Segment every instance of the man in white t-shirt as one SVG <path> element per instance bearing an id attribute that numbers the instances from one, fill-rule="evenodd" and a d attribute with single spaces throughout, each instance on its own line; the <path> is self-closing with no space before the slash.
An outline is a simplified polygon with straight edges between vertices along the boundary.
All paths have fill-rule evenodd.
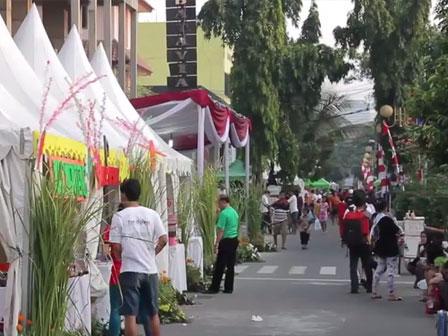
<path id="1" fill-rule="evenodd" d="M 296 195 L 292 192 L 288 192 L 286 195 L 288 199 L 290 214 L 290 232 L 296 233 L 297 229 L 298 215 L 298 204 Z"/>
<path id="2" fill-rule="evenodd" d="M 110 235 L 110 242 L 113 243 L 115 255 L 122 259 L 122 266 L 119 280 L 123 295 L 123 303 L 120 309 L 120 314 L 125 316 L 125 336 L 137 336 L 137 327 L 136 318 L 139 313 L 149 316 L 149 325 L 152 336 L 160 336 L 160 323 L 158 313 L 158 272 L 156 262 L 156 255 L 167 245 L 167 235 L 159 214 L 154 210 L 140 206 L 138 202 L 141 191 L 140 183 L 134 179 L 128 179 L 122 183 L 120 189 L 122 202 L 124 209 L 113 216 Z"/>
<path id="3" fill-rule="evenodd" d="M 270 192 L 266 189 L 263 194 L 262 197 L 260 204 L 260 211 L 262 215 L 262 219 L 261 228 L 263 232 L 265 232 L 270 229 L 271 218 L 270 213 L 270 203 L 269 196 Z"/>

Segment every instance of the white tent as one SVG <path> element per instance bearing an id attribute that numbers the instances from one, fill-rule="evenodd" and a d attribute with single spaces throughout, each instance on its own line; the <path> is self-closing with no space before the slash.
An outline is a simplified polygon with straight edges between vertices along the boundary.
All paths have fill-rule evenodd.
<path id="1" fill-rule="evenodd" d="M 188 158 L 168 146 L 169 145 L 147 125 L 129 101 L 116 79 L 111 68 L 102 44 L 100 44 L 91 60 L 92 67 L 98 77 L 101 77 L 100 82 L 108 96 L 122 114 L 133 120 L 138 120 L 138 128 L 142 130 L 147 137 L 153 139 L 156 146 L 159 150 L 167 155 L 167 168 L 182 174 L 189 174 L 191 170 L 192 161 Z"/>
<path id="2" fill-rule="evenodd" d="M 40 111 L 42 107 L 42 102 L 44 94 L 44 86 L 17 47 L 10 35 L 3 21 L 0 18 L 0 86 L 4 87 L 1 91 L 7 91 L 18 103 L 1 112 L 10 120 L 21 127 L 28 127 L 33 130 L 39 130 Z M 50 133 L 61 136 L 75 135 L 76 128 L 72 123 L 70 116 L 66 113 L 62 113 L 47 130 Z M 51 94 L 47 97 L 44 120 L 44 124 L 48 121 L 51 115 L 58 107 L 58 103 Z M 81 132 L 79 131 L 75 140 L 81 139 Z"/>
<path id="3" fill-rule="evenodd" d="M 94 73 L 94 72 L 84 51 L 82 43 L 76 27 L 73 27 L 64 44 L 59 54 L 59 58 L 67 73 L 73 78 L 79 78 L 88 73 Z M 139 119 L 138 114 L 130 114 L 129 111 L 121 111 L 117 109 L 99 82 L 95 82 L 83 91 L 84 95 L 89 99 L 99 99 L 98 97 L 105 97 L 105 106 L 107 113 L 107 118 L 113 123 L 119 119 L 124 120 L 133 126 Z M 176 157 L 170 158 L 168 156 L 174 152 L 166 153 L 167 157 L 164 161 L 169 171 L 177 171 L 177 162 L 176 158 L 183 158 L 184 166 L 188 166 L 189 159 L 180 156 L 176 152 Z M 150 128 L 143 126 L 142 133 L 147 140 L 152 140 L 156 146 L 160 144 L 160 140 Z M 120 128 L 117 124 L 116 128 Z"/>
<path id="4" fill-rule="evenodd" d="M 7 286 L 2 309 L 0 310 L 4 312 L 4 328 L 5 335 L 16 336 L 18 319 L 21 307 L 22 283 L 22 264 L 29 261 L 23 259 L 25 245 L 24 244 L 24 235 L 28 228 L 27 203 L 26 184 L 27 186 L 27 160 L 31 157 L 33 149 L 32 138 L 31 133 L 29 129 L 8 129 L 4 128 L 2 123 L 0 130 L 0 242 L 5 251 L 9 265 Z M 2 25 L 1 18 L 0 19 L 0 25 Z"/>
<path id="5" fill-rule="evenodd" d="M 70 87 L 72 83 L 72 79 L 77 80 L 68 75 L 61 64 L 53 48 L 44 28 L 35 4 L 33 6 L 17 32 L 14 39 L 18 47 L 42 83 L 46 83 L 50 78 L 52 82 L 50 89 L 50 94 L 60 102 L 67 98 L 71 94 Z M 103 132 L 109 140 L 111 148 L 122 148 L 126 146 L 127 139 L 125 134 L 120 134 L 107 120 L 103 125 Z M 64 113 L 70 120 L 72 126 L 71 133 L 63 135 L 69 138 L 84 142 L 83 136 L 78 126 L 80 119 L 79 113 L 77 108 L 74 106 Z M 83 104 L 87 103 L 85 98 L 82 92 L 76 96 L 77 101 Z M 98 108 L 95 113 L 97 118 L 100 118 Z M 101 96 L 97 100 L 97 106 L 101 103 Z"/>

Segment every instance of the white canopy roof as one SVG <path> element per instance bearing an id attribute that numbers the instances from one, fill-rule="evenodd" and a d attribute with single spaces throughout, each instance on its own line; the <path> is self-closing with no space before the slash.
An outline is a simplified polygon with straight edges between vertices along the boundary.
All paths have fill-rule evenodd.
<path id="1" fill-rule="evenodd" d="M 0 109 L 2 128 L 9 120 L 9 127 L 15 126 L 26 127 L 35 130 L 39 129 L 40 112 L 44 93 L 44 86 L 34 72 L 18 49 L 11 37 L 2 18 L 0 17 Z M 47 130 L 55 135 L 68 136 L 73 128 L 67 115 L 63 113 Z M 47 98 L 44 122 L 47 122 L 50 116 L 57 108 L 58 103 L 51 95 Z"/>
<path id="2" fill-rule="evenodd" d="M 47 83 L 51 78 L 50 94 L 60 102 L 67 98 L 70 94 L 72 80 L 61 64 L 56 54 L 46 33 L 38 12 L 34 4 L 29 13 L 21 25 L 14 38 L 18 47 L 42 83 Z M 65 113 L 69 119 L 72 126 L 70 134 L 66 134 L 67 137 L 80 141 L 85 140 L 79 127 L 80 117 L 79 112 L 75 105 L 70 108 Z M 109 140 L 111 147 L 116 148 L 121 148 L 125 146 L 127 142 L 125 134 L 119 134 L 110 123 L 106 122 L 103 126 L 103 132 Z M 76 95 L 77 101 L 82 104 L 87 103 L 82 92 Z M 99 113 L 97 109 L 96 115 L 99 119 Z"/>
<path id="3" fill-rule="evenodd" d="M 71 78 L 80 78 L 86 74 L 94 72 L 85 53 L 80 36 L 75 26 L 74 26 L 68 36 L 59 54 L 59 58 L 66 71 Z M 118 131 L 121 131 L 118 120 L 122 120 L 131 125 L 139 124 L 139 115 L 134 111 L 136 113 L 130 113 L 126 110 L 121 110 L 117 109 L 103 88 L 100 82 L 95 82 L 88 86 L 82 93 L 89 99 L 103 102 L 105 108 L 108 121 L 112 123 Z M 172 152 L 168 153 L 163 153 L 167 156 L 165 159 L 168 171 L 176 171 L 184 173 L 191 170 L 185 170 L 186 166 L 191 166 L 191 161 L 188 159 L 184 160 L 184 165 L 179 165 L 177 161 L 177 157 L 169 157 L 174 154 Z M 142 125 L 142 134 L 146 140 L 150 140 L 154 141 L 155 146 L 160 148 L 161 141 L 151 129 L 147 126 Z"/>
<path id="4" fill-rule="evenodd" d="M 167 155 L 167 166 L 175 167 L 183 172 L 190 172 L 191 170 L 192 161 L 173 149 L 156 134 L 143 120 L 129 101 L 117 81 L 111 68 L 102 44 L 100 44 L 91 60 L 91 64 L 97 76 L 101 77 L 100 82 L 106 92 L 119 111 L 130 119 L 137 121 L 137 128 L 142 130 L 146 138 L 153 140 L 157 149 Z"/>

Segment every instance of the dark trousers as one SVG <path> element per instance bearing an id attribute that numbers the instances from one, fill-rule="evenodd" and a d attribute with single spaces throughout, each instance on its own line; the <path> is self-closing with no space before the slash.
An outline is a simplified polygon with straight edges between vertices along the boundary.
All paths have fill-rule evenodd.
<path id="1" fill-rule="evenodd" d="M 350 262 L 350 267 L 351 289 L 353 292 L 357 292 L 359 288 L 359 282 L 357 270 L 358 266 L 359 259 L 361 259 L 363 269 L 364 269 L 366 277 L 366 290 L 372 290 L 373 271 L 372 270 L 370 245 L 364 244 L 358 247 L 353 247 L 349 248 Z"/>
<path id="2" fill-rule="evenodd" d="M 221 240 L 219 245 L 217 259 L 215 266 L 212 283 L 210 289 L 211 291 L 218 292 L 220 288 L 220 286 L 225 269 L 226 273 L 224 288 L 225 292 L 232 292 L 234 284 L 234 271 L 237 253 L 237 248 L 239 243 L 238 238 L 225 238 Z"/>
<path id="3" fill-rule="evenodd" d="M 310 238 L 310 234 L 307 232 L 302 231 L 301 230 L 300 235 L 301 244 L 305 246 L 308 244 Z"/>

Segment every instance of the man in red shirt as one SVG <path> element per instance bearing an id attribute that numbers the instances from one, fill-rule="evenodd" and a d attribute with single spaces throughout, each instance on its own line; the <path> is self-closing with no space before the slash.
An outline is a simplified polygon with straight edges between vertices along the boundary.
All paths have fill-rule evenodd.
<path id="1" fill-rule="evenodd" d="M 353 202 L 356 208 L 354 211 L 346 212 L 341 228 L 341 236 L 344 242 L 349 247 L 350 263 L 351 293 L 358 294 L 359 286 L 358 271 L 357 273 L 359 259 L 361 259 L 362 265 L 364 269 L 366 277 L 366 289 L 368 293 L 372 293 L 372 282 L 373 274 L 371 266 L 370 268 L 371 252 L 369 241 L 370 227 L 370 221 L 365 213 L 365 193 L 361 190 L 356 190 L 353 195 Z"/>

